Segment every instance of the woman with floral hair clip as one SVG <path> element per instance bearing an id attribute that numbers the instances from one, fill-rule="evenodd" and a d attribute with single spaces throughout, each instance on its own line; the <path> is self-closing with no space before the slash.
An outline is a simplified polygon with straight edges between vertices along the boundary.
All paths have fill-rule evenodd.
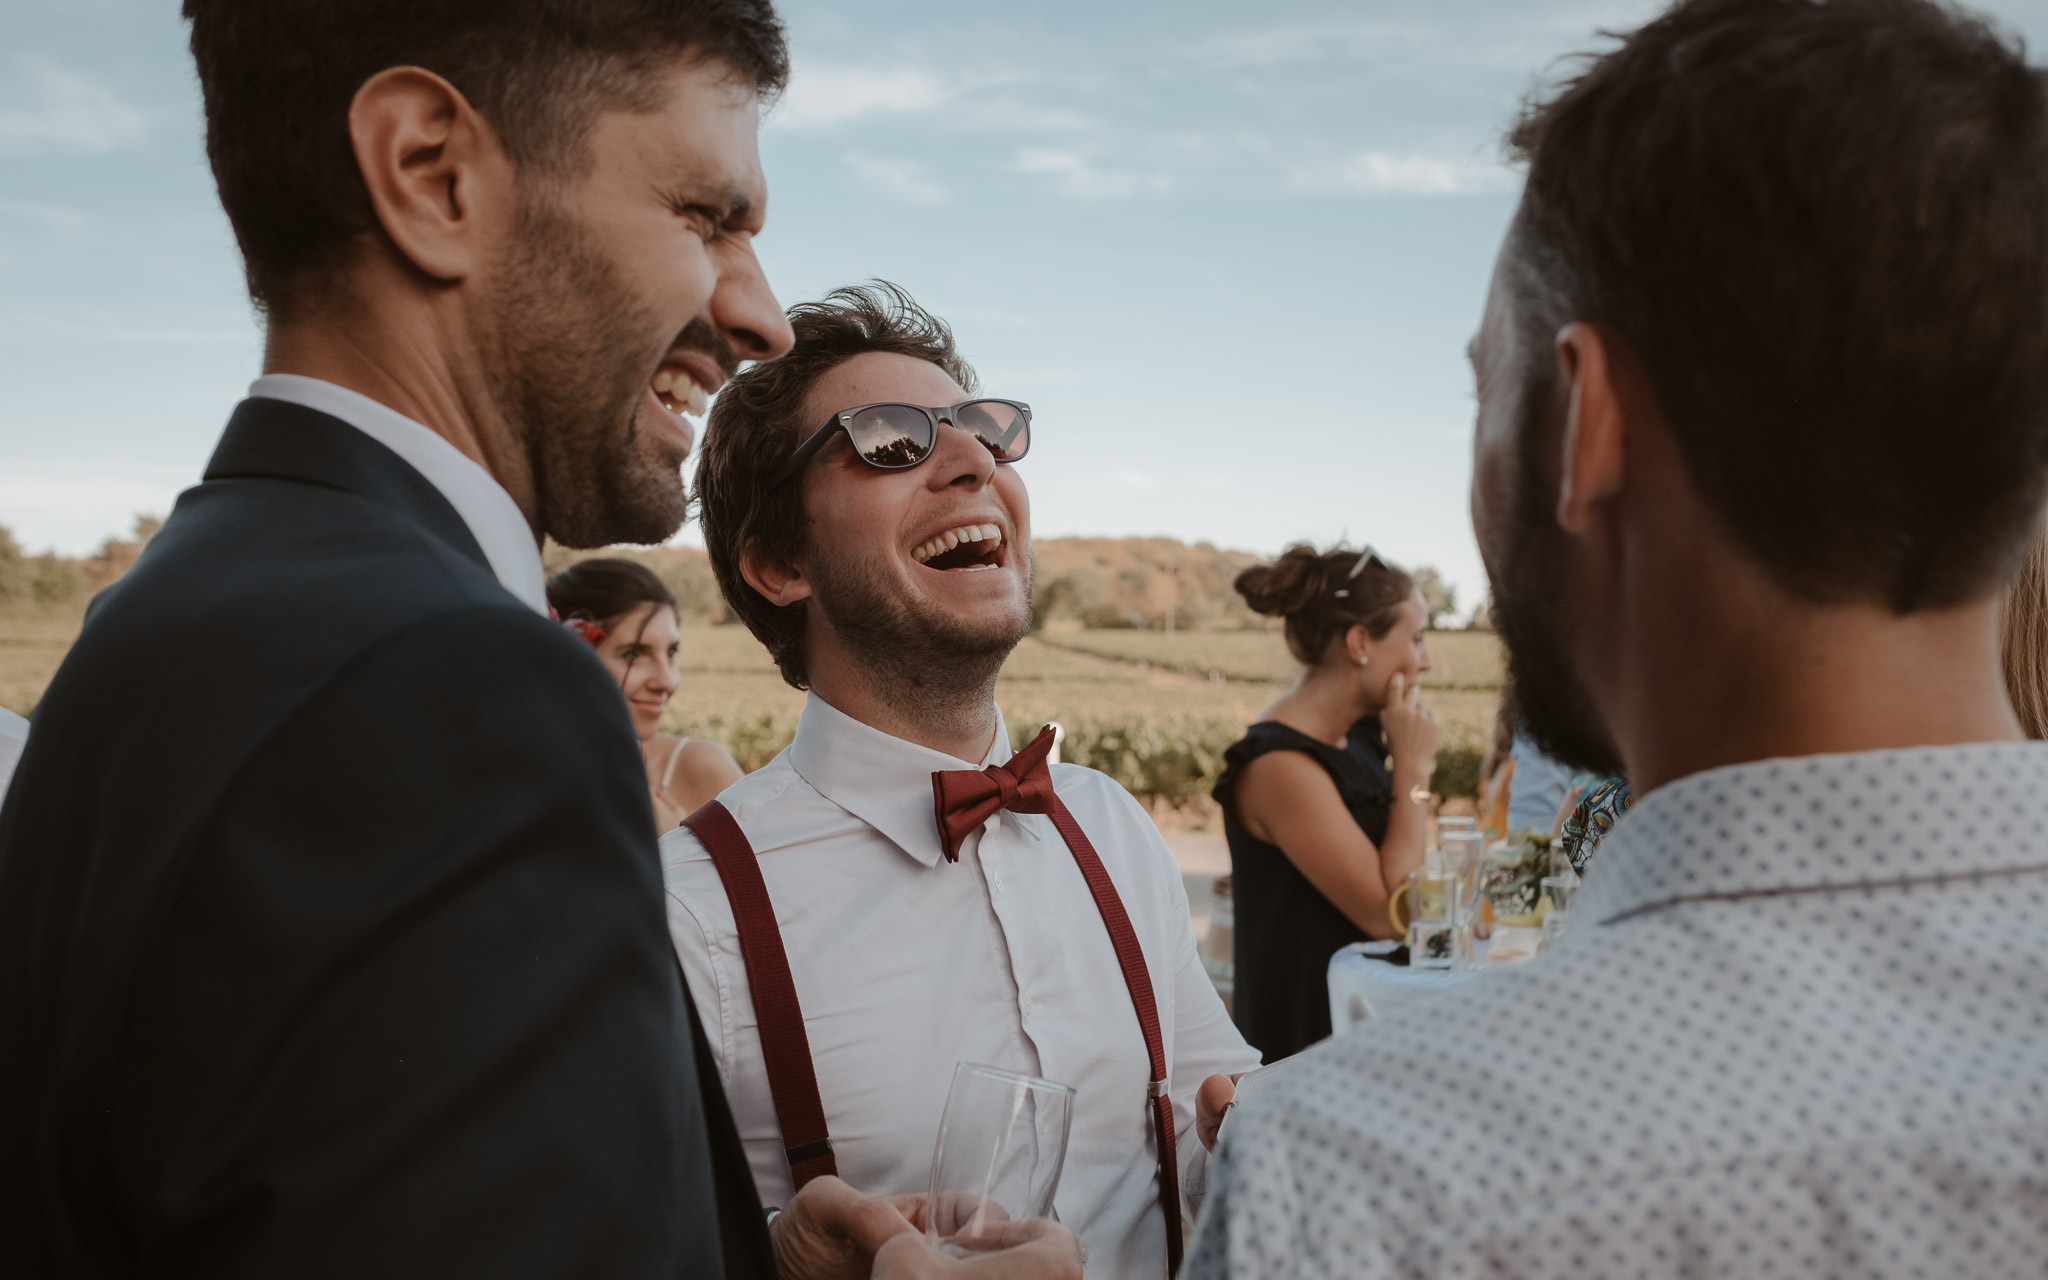
<path id="1" fill-rule="evenodd" d="M 673 829 L 690 813 L 743 776 L 731 755 L 717 743 L 659 733 L 660 720 L 680 681 L 674 660 L 680 644 L 676 598 L 652 571 L 637 562 L 616 558 L 597 558 L 578 562 L 555 573 L 546 584 L 549 604 L 563 624 L 587 642 L 614 677 L 625 700 L 641 748 L 657 832 Z"/>

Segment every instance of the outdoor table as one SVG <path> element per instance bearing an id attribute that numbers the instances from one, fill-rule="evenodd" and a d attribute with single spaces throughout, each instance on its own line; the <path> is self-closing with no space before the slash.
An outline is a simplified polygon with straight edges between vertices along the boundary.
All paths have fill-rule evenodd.
<path id="1" fill-rule="evenodd" d="M 1366 951 L 1375 944 L 1353 943 L 1335 952 L 1328 965 L 1327 980 L 1333 1034 L 1339 1034 L 1361 1023 L 1415 1003 L 1485 970 L 1423 969 L 1394 964 Z M 1496 930 L 1495 941 L 1512 947 L 1518 953 L 1533 952 L 1539 931 L 1517 928 Z"/>
<path id="2" fill-rule="evenodd" d="M 1473 975 L 1449 969 L 1422 969 L 1399 965 L 1366 953 L 1366 944 L 1354 942 L 1335 952 L 1328 965 L 1327 978 L 1333 1034 L 1340 1034 L 1364 1021 L 1389 1014 Z"/>

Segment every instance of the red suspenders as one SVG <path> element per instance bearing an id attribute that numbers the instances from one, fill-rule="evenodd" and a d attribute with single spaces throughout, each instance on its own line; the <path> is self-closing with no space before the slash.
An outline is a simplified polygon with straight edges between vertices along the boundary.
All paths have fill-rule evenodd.
<path id="1" fill-rule="evenodd" d="M 795 1185 L 800 1188 L 817 1175 L 837 1174 L 801 1011 L 776 919 L 752 849 L 732 815 L 715 799 L 684 820 L 711 855 L 732 906 L 757 1017 L 772 1096 Z M 1149 973 L 1128 915 L 1096 851 L 1064 802 L 1055 797 L 1052 817 L 1082 873 L 1110 935 L 1146 1044 L 1151 1079 L 1146 1096 L 1158 1159 L 1159 1202 L 1166 1229 L 1169 1276 L 1177 1272 L 1183 1255 L 1174 1123 L 1160 1023 Z"/>
<path id="2" fill-rule="evenodd" d="M 749 979 L 772 1096 L 796 1188 L 800 1189 L 814 1177 L 837 1174 L 802 1014 L 777 922 L 755 855 L 738 824 L 718 801 L 712 800 L 684 820 L 710 853 L 725 889 L 737 925 L 742 957 Z"/>

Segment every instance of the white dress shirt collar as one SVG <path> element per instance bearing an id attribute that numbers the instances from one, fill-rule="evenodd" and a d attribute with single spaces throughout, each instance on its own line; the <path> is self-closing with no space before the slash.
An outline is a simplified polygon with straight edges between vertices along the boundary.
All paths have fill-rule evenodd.
<path id="1" fill-rule="evenodd" d="M 1982 743 L 1771 759 L 1707 770 L 1674 781 L 1638 799 L 1603 841 L 1575 908 L 1588 920 L 1612 921 L 1678 902 L 1739 898 L 2041 869 L 2043 860 L 2035 832 L 2012 816 L 2025 791 L 2048 791 L 2048 746 L 2022 743 Z M 1900 804 L 1902 792 L 1936 799 L 1937 803 Z"/>
<path id="2" fill-rule="evenodd" d="M 790 767 L 823 796 L 876 829 L 913 858 L 927 866 L 936 866 L 944 857 L 937 830 L 931 774 L 939 770 L 977 769 L 1008 761 L 1012 754 L 1006 726 L 998 709 L 995 740 L 979 765 L 890 735 L 844 714 L 813 691 L 808 698 L 789 752 Z"/>
<path id="3" fill-rule="evenodd" d="M 24 751 L 29 730 L 29 721 L 5 709 L 0 707 L 0 802 L 4 800 L 12 776 Z"/>
<path id="4" fill-rule="evenodd" d="M 360 393 L 320 379 L 290 374 L 267 374 L 255 380 L 248 390 L 251 397 L 275 399 L 309 408 L 346 422 L 390 449 L 422 475 L 451 504 L 481 548 L 495 576 L 508 592 L 541 614 L 547 613 L 544 575 L 533 531 L 507 492 L 486 469 L 429 428 Z"/>

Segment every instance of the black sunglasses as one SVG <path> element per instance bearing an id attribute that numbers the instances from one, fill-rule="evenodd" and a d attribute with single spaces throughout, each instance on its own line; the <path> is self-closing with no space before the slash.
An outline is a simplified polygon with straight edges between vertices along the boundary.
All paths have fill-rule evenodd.
<path id="1" fill-rule="evenodd" d="M 778 487 L 799 473 L 810 458 L 827 445 L 835 433 L 844 430 L 859 460 L 880 470 L 903 470 L 919 465 L 934 453 L 940 423 L 950 424 L 976 437 L 1000 463 L 1012 463 L 1022 458 L 1029 448 L 1031 411 L 1025 403 L 998 399 L 974 399 L 950 407 L 929 407 L 889 402 L 862 405 L 837 412 L 798 447 L 770 482 L 769 489 Z"/>

